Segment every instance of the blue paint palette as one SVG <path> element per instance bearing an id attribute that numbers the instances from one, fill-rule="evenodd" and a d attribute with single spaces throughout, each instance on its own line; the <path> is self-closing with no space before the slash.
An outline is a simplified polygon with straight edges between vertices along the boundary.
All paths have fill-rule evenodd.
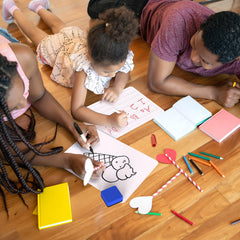
<path id="1" fill-rule="evenodd" d="M 122 195 L 116 186 L 112 186 L 112 187 L 106 189 L 102 191 L 101 192 L 101 196 L 107 206 L 109 207 L 113 205 L 122 201 L 123 200 L 123 196 Z"/>

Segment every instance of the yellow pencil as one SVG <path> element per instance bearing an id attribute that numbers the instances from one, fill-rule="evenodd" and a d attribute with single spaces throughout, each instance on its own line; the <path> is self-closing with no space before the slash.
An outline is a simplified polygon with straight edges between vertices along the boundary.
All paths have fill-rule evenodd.
<path id="1" fill-rule="evenodd" d="M 235 87 L 236 86 L 236 82 L 234 82 L 232 87 Z"/>
<path id="2" fill-rule="evenodd" d="M 213 162 L 211 160 L 209 161 L 214 169 L 223 177 L 225 177 L 225 175 L 223 175 L 221 171 L 217 168 L 215 164 L 213 164 Z"/>

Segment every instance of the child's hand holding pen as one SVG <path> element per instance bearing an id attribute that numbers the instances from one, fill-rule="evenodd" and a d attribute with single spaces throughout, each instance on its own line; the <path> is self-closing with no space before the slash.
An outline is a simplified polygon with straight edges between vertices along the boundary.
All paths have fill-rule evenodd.
<path id="1" fill-rule="evenodd" d="M 125 111 L 118 111 L 116 112 L 115 112 L 110 115 L 109 114 L 110 124 L 112 127 L 116 127 L 121 128 L 126 126 L 127 124 L 127 115 Z"/>

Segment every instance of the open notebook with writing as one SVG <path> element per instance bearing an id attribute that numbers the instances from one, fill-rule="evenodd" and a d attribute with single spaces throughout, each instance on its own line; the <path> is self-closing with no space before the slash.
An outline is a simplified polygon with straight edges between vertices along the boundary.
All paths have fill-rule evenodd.
<path id="1" fill-rule="evenodd" d="M 176 141 L 192 131 L 199 125 L 205 121 L 213 114 L 209 111 L 190 96 L 187 96 L 182 98 L 174 104 L 171 108 L 160 114 L 156 116 L 153 120 L 159 126 Z"/>

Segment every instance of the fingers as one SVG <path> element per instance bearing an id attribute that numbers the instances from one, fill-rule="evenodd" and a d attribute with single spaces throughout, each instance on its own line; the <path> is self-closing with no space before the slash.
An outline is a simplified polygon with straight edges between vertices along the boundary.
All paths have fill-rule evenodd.
<path id="1" fill-rule="evenodd" d="M 105 166 L 104 162 L 98 162 L 93 160 L 94 170 L 92 177 L 92 178 L 96 178 L 100 177 L 105 168 Z"/>
<path id="2" fill-rule="evenodd" d="M 94 146 L 100 141 L 99 138 L 100 137 L 92 136 L 88 141 L 88 142 L 90 146 Z"/>
<path id="3" fill-rule="evenodd" d="M 104 94 L 102 98 L 102 100 L 105 100 L 109 102 L 114 102 L 118 99 L 117 98 L 114 94 L 105 94 L 107 95 Z"/>
<path id="4" fill-rule="evenodd" d="M 92 146 L 96 145 L 99 141 L 99 136 L 97 131 L 96 126 L 90 125 L 88 125 L 86 130 L 87 142 L 88 144 Z"/>
<path id="5" fill-rule="evenodd" d="M 228 82 L 228 86 L 230 86 L 234 88 L 235 87 L 236 88 L 240 88 L 240 84 L 238 82 L 234 81 L 235 82 Z"/>
<path id="6" fill-rule="evenodd" d="M 227 107 L 231 107 L 238 103 L 240 99 L 240 90 L 237 88 L 231 88 L 228 92 L 224 106 Z"/>
<path id="7" fill-rule="evenodd" d="M 88 139 L 87 143 L 92 146 L 95 146 L 100 140 L 98 134 L 89 135 L 91 134 L 87 135 L 89 136 Z"/>
<path id="8" fill-rule="evenodd" d="M 87 142 L 85 138 L 83 141 L 83 139 L 80 135 L 77 139 L 77 140 L 81 147 L 85 149 L 89 149 L 90 143 L 88 141 Z"/>
<path id="9" fill-rule="evenodd" d="M 117 94 L 113 89 L 107 88 L 109 89 L 106 89 L 102 97 L 102 100 L 105 100 L 111 102 L 115 102 L 117 99 L 119 95 L 120 94 Z"/>
<path id="10" fill-rule="evenodd" d="M 117 122 L 118 120 L 118 125 L 119 127 L 123 127 L 127 125 L 127 118 L 128 120 L 127 115 L 125 111 L 121 111 L 121 112 L 118 117 Z"/>

